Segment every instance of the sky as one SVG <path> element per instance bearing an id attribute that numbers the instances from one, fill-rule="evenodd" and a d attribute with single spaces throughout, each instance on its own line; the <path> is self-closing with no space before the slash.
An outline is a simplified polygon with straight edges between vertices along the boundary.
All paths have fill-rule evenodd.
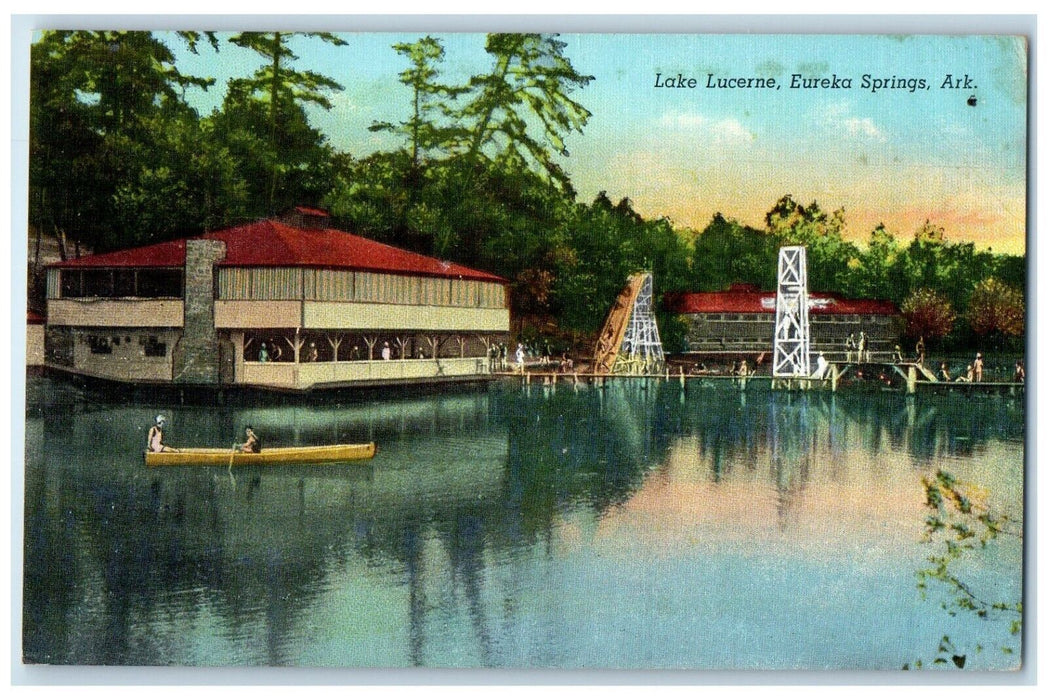
<path id="1" fill-rule="evenodd" d="M 711 34 L 584 34 L 561 34 L 567 56 L 578 71 L 595 79 L 572 96 L 593 113 L 583 132 L 567 139 L 570 156 L 562 160 L 583 202 L 604 190 L 613 201 L 627 196 L 645 217 L 667 216 L 677 226 L 703 229 L 715 213 L 762 228 L 765 213 L 786 193 L 802 204 L 815 200 L 825 212 L 844 207 L 847 238 L 862 243 L 879 222 L 904 241 L 926 220 L 943 227 L 948 241 L 974 241 L 978 247 L 1006 253 L 1025 253 L 1027 164 L 1027 45 L 1022 38 L 1004 36 Z M 397 80 L 407 61 L 390 47 L 424 34 L 341 33 L 348 44 L 339 48 L 304 36 L 294 38 L 295 68 L 320 72 L 343 84 L 345 90 L 331 94 L 332 110 L 311 109 L 311 122 L 339 149 L 360 156 L 397 146 L 394 136 L 367 131 L 372 121 L 405 121 L 411 96 Z M 262 59 L 223 40 L 219 53 L 203 47 L 197 56 L 178 49 L 178 67 L 184 72 L 218 78 L 210 91 L 191 91 L 187 98 L 205 114 L 220 104 L 227 78 L 251 74 Z M 456 83 L 490 68 L 482 33 L 433 33 L 446 46 L 443 80 Z M 721 79 L 775 79 L 778 87 L 711 87 Z M 666 87 L 678 75 L 695 80 L 694 87 Z M 824 78 L 827 86 L 791 87 Z"/>

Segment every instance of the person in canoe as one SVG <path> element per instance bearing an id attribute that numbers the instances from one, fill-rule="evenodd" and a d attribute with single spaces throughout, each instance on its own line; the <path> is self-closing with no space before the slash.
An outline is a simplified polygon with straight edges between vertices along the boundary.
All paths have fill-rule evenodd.
<path id="1" fill-rule="evenodd" d="M 251 426 L 247 426 L 245 434 L 246 436 L 246 441 L 238 447 L 239 451 L 246 453 L 257 453 L 261 451 L 261 442 Z"/>
<path id="2" fill-rule="evenodd" d="M 148 435 L 148 450 L 155 453 L 164 452 L 177 452 L 178 450 L 164 444 L 163 437 L 163 428 L 165 423 L 165 419 L 163 415 L 158 415 L 155 420 L 155 424 L 150 429 Z"/>

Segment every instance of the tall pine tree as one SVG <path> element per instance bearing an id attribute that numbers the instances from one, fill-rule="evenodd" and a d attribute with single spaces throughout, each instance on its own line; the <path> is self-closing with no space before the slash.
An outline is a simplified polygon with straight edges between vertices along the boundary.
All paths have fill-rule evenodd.
<path id="1" fill-rule="evenodd" d="M 258 53 L 266 62 L 250 77 L 231 80 L 222 114 L 218 119 L 220 130 L 229 140 L 230 148 L 253 166 L 252 178 L 264 175 L 265 186 L 256 190 L 256 205 L 271 214 L 297 201 L 302 196 L 318 197 L 310 187 L 309 178 L 325 165 L 330 155 L 322 135 L 309 126 L 303 106 L 310 103 L 328 110 L 333 106 L 326 93 L 342 89 L 341 84 L 317 72 L 296 70 L 293 65 L 298 58 L 288 44 L 297 37 L 311 37 L 336 46 L 345 45 L 345 41 L 330 33 L 320 32 L 293 34 L 278 32 L 242 32 L 230 38 L 231 43 Z"/>

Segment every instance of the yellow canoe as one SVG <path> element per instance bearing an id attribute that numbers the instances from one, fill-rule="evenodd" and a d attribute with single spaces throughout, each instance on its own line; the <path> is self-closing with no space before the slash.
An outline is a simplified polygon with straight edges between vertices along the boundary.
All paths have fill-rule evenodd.
<path id="1" fill-rule="evenodd" d="M 364 444 L 354 444 L 300 447 L 284 447 L 266 448 L 257 453 L 234 452 L 230 449 L 214 448 L 188 448 L 180 449 L 176 452 L 145 452 L 144 457 L 146 466 L 203 466 L 309 464 L 331 463 L 370 459 L 375 455 L 376 445 L 372 442 Z"/>

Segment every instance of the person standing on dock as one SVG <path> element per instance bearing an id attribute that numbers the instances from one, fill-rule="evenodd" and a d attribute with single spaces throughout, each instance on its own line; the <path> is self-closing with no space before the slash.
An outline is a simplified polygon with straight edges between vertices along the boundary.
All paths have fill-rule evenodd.
<path id="1" fill-rule="evenodd" d="M 1015 366 L 1013 377 L 1013 382 L 1018 383 L 1024 383 L 1025 379 L 1025 372 L 1022 360 L 1017 360 Z"/>
<path id="2" fill-rule="evenodd" d="M 846 362 L 851 363 L 854 358 L 854 354 L 856 347 L 856 340 L 853 332 L 849 334 L 845 341 Z"/>
<path id="3" fill-rule="evenodd" d="M 501 342 L 499 346 L 499 356 L 500 370 L 505 371 L 507 368 L 507 363 L 508 351 L 505 342 Z"/>
<path id="4" fill-rule="evenodd" d="M 825 379 L 829 366 L 824 354 L 820 352 L 817 357 L 815 370 L 812 376 L 815 379 Z"/>
<path id="5" fill-rule="evenodd" d="M 522 374 L 524 370 L 525 354 L 524 347 L 522 343 L 518 343 L 516 350 L 515 356 L 516 362 L 520 369 Z"/>
<path id="6" fill-rule="evenodd" d="M 860 330 L 858 342 L 858 361 L 861 363 L 868 362 L 869 358 L 867 352 L 867 338 L 864 331 Z"/>
<path id="7" fill-rule="evenodd" d="M 269 358 L 268 350 L 265 342 L 262 342 L 258 357 L 258 361 L 262 363 L 268 362 Z"/>
<path id="8" fill-rule="evenodd" d="M 384 360 L 391 360 L 391 349 L 388 342 L 384 342 L 383 347 L 381 351 L 381 358 Z"/>
<path id="9" fill-rule="evenodd" d="M 976 358 L 973 364 L 974 376 L 974 382 L 982 382 L 983 374 L 983 361 L 981 353 L 977 353 Z"/>
<path id="10" fill-rule="evenodd" d="M 570 372 L 573 368 L 573 360 L 567 356 L 566 350 L 562 355 L 560 362 L 560 371 L 565 372 Z"/>

